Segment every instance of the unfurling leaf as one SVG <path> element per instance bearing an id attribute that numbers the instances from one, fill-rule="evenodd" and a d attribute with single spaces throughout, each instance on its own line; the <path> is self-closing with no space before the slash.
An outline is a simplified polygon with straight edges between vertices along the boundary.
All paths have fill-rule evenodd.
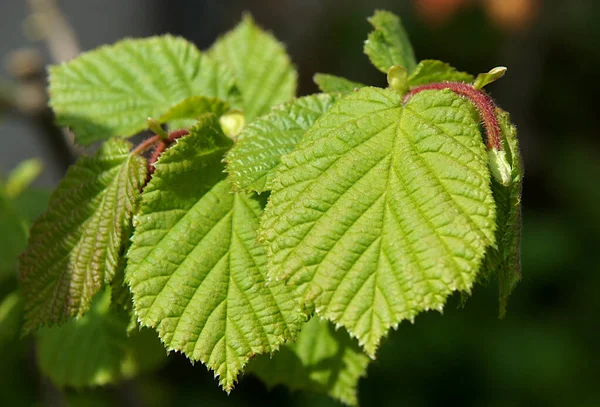
<path id="1" fill-rule="evenodd" d="M 359 379 L 366 375 L 367 366 L 370 360 L 361 350 L 355 340 L 351 339 L 344 330 L 335 330 L 332 324 L 315 317 L 305 324 L 295 343 L 287 345 L 271 357 L 267 355 L 260 356 L 248 365 L 248 371 L 255 374 L 260 378 L 270 387 L 282 384 L 293 390 L 301 390 L 305 391 L 323 393 L 348 405 L 357 405 L 357 388 Z"/>
<path id="2" fill-rule="evenodd" d="M 174 106 L 193 96 L 217 98 L 227 101 L 236 98 L 232 74 L 226 68 L 200 53 L 195 46 L 184 39 L 167 35 L 142 39 L 128 39 L 85 53 L 66 63 L 51 67 L 49 81 L 50 103 L 56 115 L 59 124 L 70 127 L 76 135 L 78 143 L 86 144 L 116 136 L 130 136 L 145 129 L 147 117 L 159 118 Z"/>
<path id="3" fill-rule="evenodd" d="M 270 189 L 269 184 L 274 175 L 281 156 L 293 150 L 304 134 L 323 113 L 330 109 L 339 97 L 325 94 L 319 94 L 300 98 L 276 108 L 270 113 L 251 122 L 240 135 L 235 145 L 226 156 L 227 166 L 231 181 L 235 190 L 260 192 Z"/>
<path id="4" fill-rule="evenodd" d="M 421 310 L 442 309 L 446 299 L 454 290 L 469 291 L 477 276 L 486 248 L 494 244 L 495 212 L 485 149 L 480 131 L 478 114 L 472 104 L 449 91 L 425 91 L 413 96 L 404 107 L 400 95 L 392 90 L 364 88 L 345 97 L 314 123 L 294 152 L 283 156 L 272 184 L 272 194 L 261 224 L 260 237 L 267 247 L 270 278 L 287 282 L 321 316 L 343 326 L 360 341 L 369 355 L 373 356 L 382 337 L 403 319 L 413 319 Z"/>
<path id="5" fill-rule="evenodd" d="M 234 29 L 218 40 L 209 51 L 209 54 L 222 64 L 232 68 L 236 81 L 236 85 L 239 89 L 241 94 L 241 107 L 248 121 L 256 117 L 268 113 L 272 106 L 288 101 L 294 97 L 296 92 L 297 73 L 286 53 L 284 46 L 280 43 L 270 34 L 258 27 L 250 16 L 246 15 L 241 23 Z"/>
<path id="6" fill-rule="evenodd" d="M 251 195 L 233 193 L 224 173 L 221 160 L 232 142 L 221 132 L 217 118 L 205 117 L 159 159 L 152 179 L 144 190 L 128 260 L 125 276 L 133 295 L 135 313 L 143 326 L 155 327 L 168 350 L 180 351 L 193 360 L 199 360 L 213 370 L 226 392 L 232 388 L 239 374 L 252 355 L 276 351 L 286 340 L 295 338 L 305 318 L 299 310 L 290 289 L 282 284 L 266 285 L 266 255 L 262 246 L 256 243 L 256 232 L 262 204 Z"/>
<path id="7" fill-rule="evenodd" d="M 146 163 L 142 157 L 129 155 L 130 144 L 124 140 L 114 139 L 103 145 L 94 156 L 81 158 L 72 166 L 51 197 L 48 210 L 35 221 L 31 229 L 28 248 L 20 257 L 20 281 L 25 302 L 25 331 L 30 330 L 40 325 L 64 321 L 70 316 L 82 315 L 88 308 L 93 296 L 114 277 L 125 242 L 129 239 L 131 231 L 131 217 L 142 186 L 146 178 Z"/>
<path id="8" fill-rule="evenodd" d="M 387 74 L 391 67 L 397 65 L 404 67 L 410 73 L 416 68 L 416 62 L 413 50 L 407 35 L 402 25 L 399 17 L 389 12 L 380 10 L 375 12 L 368 20 L 375 29 L 370 33 L 364 46 L 364 50 L 374 66 L 382 72 Z"/>

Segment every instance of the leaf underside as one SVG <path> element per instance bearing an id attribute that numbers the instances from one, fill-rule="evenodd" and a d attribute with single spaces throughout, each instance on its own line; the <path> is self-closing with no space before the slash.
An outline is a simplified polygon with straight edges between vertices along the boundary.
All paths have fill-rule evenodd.
<path id="1" fill-rule="evenodd" d="M 299 98 L 291 102 L 276 108 L 270 113 L 251 122 L 243 131 L 238 138 L 235 145 L 226 156 L 227 168 L 234 189 L 240 191 L 251 191 L 262 192 L 269 189 L 269 182 L 273 177 L 282 155 L 291 152 L 307 130 L 311 127 L 314 122 L 335 103 L 338 98 L 333 95 L 319 94 Z"/>
<path id="2" fill-rule="evenodd" d="M 51 197 L 48 210 L 34 222 L 30 232 L 29 245 L 20 258 L 20 282 L 25 301 L 25 331 L 41 325 L 64 321 L 69 316 L 82 315 L 88 308 L 93 296 L 106 284 L 110 282 L 116 271 L 124 244 L 130 236 L 132 213 L 146 176 L 146 166 L 143 157 L 129 155 L 130 143 L 119 139 L 113 139 L 103 145 L 94 156 L 81 158 L 72 166 Z"/>
<path id="3" fill-rule="evenodd" d="M 38 360 L 41 372 L 50 378 L 55 385 L 62 387 L 68 386 L 78 388 L 103 385 L 132 377 L 141 371 L 151 369 L 166 359 L 166 353 L 155 333 L 148 330 L 133 333 L 131 337 L 127 337 L 128 313 L 110 307 L 111 291 L 106 290 L 95 297 L 89 312 L 79 320 L 72 320 L 59 327 L 44 327 L 38 333 Z"/>
<path id="4" fill-rule="evenodd" d="M 249 358 L 255 354 L 273 352 L 288 339 L 293 339 L 306 318 L 297 308 L 290 290 L 283 284 L 266 285 L 266 255 L 263 247 L 256 243 L 256 232 L 263 205 L 250 195 L 233 193 L 223 171 L 221 159 L 232 143 L 222 134 L 215 117 L 202 119 L 191 131 L 191 135 L 181 139 L 161 156 L 152 179 L 144 191 L 126 269 L 126 280 L 132 290 L 135 312 L 142 325 L 156 328 L 167 349 L 180 351 L 193 360 L 199 360 L 213 370 L 223 388 L 229 392 Z"/>
<path id="5" fill-rule="evenodd" d="M 348 405 L 357 405 L 357 388 L 359 379 L 366 375 L 367 366 L 370 360 L 361 350 L 355 341 L 351 339 L 344 330 L 335 330 L 332 324 L 315 317 L 305 324 L 295 343 L 287 345 L 271 357 L 267 355 L 261 356 L 249 364 L 247 371 L 258 376 L 270 387 L 282 384 L 293 390 L 299 390 L 323 393 Z"/>
<path id="6" fill-rule="evenodd" d="M 284 46 L 280 43 L 269 33 L 259 28 L 248 14 L 237 27 L 216 41 L 208 52 L 213 57 L 222 64 L 230 66 L 236 78 L 236 85 L 239 89 L 241 94 L 241 106 L 248 121 L 256 117 L 268 113 L 271 107 L 290 100 L 295 96 L 297 83 L 297 73 L 286 53 Z"/>
<path id="7" fill-rule="evenodd" d="M 368 19 L 375 30 L 370 33 L 364 47 L 364 51 L 370 59 L 372 64 L 383 73 L 387 73 L 392 66 L 398 65 L 404 67 L 410 74 L 415 68 L 416 62 L 412 46 L 398 16 L 386 11 L 376 11 L 374 15 Z"/>
<path id="8" fill-rule="evenodd" d="M 173 106 L 192 96 L 202 96 L 230 100 L 235 93 L 233 76 L 226 68 L 200 53 L 193 44 L 181 38 L 168 35 L 143 39 L 128 39 L 82 54 L 72 61 L 50 68 L 49 88 L 51 105 L 60 125 L 69 126 L 75 134 L 79 143 L 86 144 L 116 136 L 131 136 L 146 128 L 147 117 L 159 118 Z"/>
<path id="9" fill-rule="evenodd" d="M 470 103 L 448 91 L 425 91 L 416 95 L 403 107 L 400 95 L 391 90 L 364 88 L 345 97 L 317 121 L 294 152 L 284 156 L 273 182 L 272 194 L 261 224 L 260 237 L 266 246 L 269 257 L 269 276 L 296 287 L 296 292 L 323 317 L 343 326 L 356 337 L 369 355 L 373 356 L 381 338 L 403 319 L 412 319 L 419 311 L 442 308 L 446 297 L 455 290 L 469 291 L 476 277 L 486 247 L 494 244 L 495 212 L 487 166 L 487 157 L 479 128 L 477 112 Z"/>

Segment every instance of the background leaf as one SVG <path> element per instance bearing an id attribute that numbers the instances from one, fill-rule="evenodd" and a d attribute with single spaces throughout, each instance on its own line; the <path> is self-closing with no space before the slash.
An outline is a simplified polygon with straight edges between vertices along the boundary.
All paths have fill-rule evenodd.
<path id="1" fill-rule="evenodd" d="M 295 343 L 288 344 L 272 356 L 264 355 L 251 362 L 248 367 L 248 371 L 255 374 L 271 388 L 282 383 L 293 390 L 324 393 L 348 405 L 357 405 L 357 388 L 359 379 L 366 375 L 367 366 L 370 360 L 361 350 L 356 341 L 352 340 L 344 330 L 335 330 L 332 324 L 315 317 L 305 324 Z"/>
<path id="2" fill-rule="evenodd" d="M 477 275 L 486 247 L 494 243 L 495 214 L 485 148 L 482 141 L 477 112 L 469 102 L 448 91 L 425 91 L 416 95 L 403 107 L 398 92 L 376 88 L 364 88 L 347 96 L 315 122 L 295 151 L 283 157 L 273 184 L 272 194 L 261 224 L 260 236 L 267 246 L 270 276 L 298 287 L 297 292 L 310 304 L 314 303 L 317 314 L 347 328 L 372 357 L 382 336 L 404 319 L 412 319 L 421 310 L 442 309 L 447 296 L 455 290 L 469 291 Z"/>
<path id="3" fill-rule="evenodd" d="M 147 117 L 158 118 L 187 98 L 194 96 L 202 96 L 222 99 L 226 101 L 235 96 L 233 78 L 227 69 L 199 52 L 194 45 L 181 38 L 168 35 L 143 39 L 128 39 L 84 53 L 73 60 L 61 65 L 51 67 L 49 80 L 50 104 L 56 115 L 59 124 L 70 127 L 76 135 L 79 143 L 86 144 L 116 136 L 130 136 L 146 128 Z"/>
<path id="4" fill-rule="evenodd" d="M 269 182 L 273 177 L 282 155 L 293 150 L 304 134 L 320 116 L 330 108 L 340 97 L 324 94 L 318 94 L 300 98 L 276 108 L 270 113 L 253 121 L 243 130 L 232 149 L 226 156 L 227 170 L 231 181 L 235 190 L 263 192 L 269 188 Z"/>
<path id="5" fill-rule="evenodd" d="M 152 179 L 144 191 L 125 273 L 133 295 L 135 313 L 142 325 L 156 328 L 167 349 L 180 351 L 193 360 L 199 360 L 212 369 L 225 391 L 231 390 L 241 370 L 253 354 L 276 351 L 285 340 L 294 338 L 304 320 L 304 315 L 299 312 L 289 289 L 283 284 L 266 285 L 266 256 L 263 247 L 256 243 L 256 230 L 263 205 L 250 195 L 233 193 L 223 171 L 222 157 L 231 144 L 221 131 L 215 116 L 204 118 L 191 130 L 191 134 L 181 139 L 161 156 Z"/>
<path id="6" fill-rule="evenodd" d="M 375 29 L 370 33 L 364 46 L 364 50 L 374 66 L 381 71 L 386 74 L 392 66 L 399 65 L 406 68 L 410 74 L 416 68 L 416 62 L 412 46 L 398 16 L 390 12 L 378 10 L 368 20 Z"/>
<path id="7" fill-rule="evenodd" d="M 72 320 L 60 327 L 48 327 L 41 329 L 38 335 L 38 362 L 42 373 L 50 378 L 55 385 L 62 387 L 66 386 L 79 388 L 106 384 L 133 377 L 138 373 L 155 367 L 166 359 L 166 353 L 155 333 L 149 330 L 136 331 L 131 337 L 127 337 L 128 314 L 124 311 L 118 311 L 110 306 L 111 292 L 107 289 L 96 296 L 88 313 L 80 319 Z"/>
<path id="8" fill-rule="evenodd" d="M 250 15 L 245 15 L 242 22 L 233 30 L 218 40 L 209 51 L 209 54 L 222 64 L 231 67 L 236 79 L 236 84 L 241 93 L 241 106 L 248 121 L 258 116 L 268 113 L 272 106 L 285 102 L 293 98 L 296 93 L 297 74 L 282 44 L 277 41 L 270 33 L 264 31 L 256 25 Z"/>
<path id="9" fill-rule="evenodd" d="M 129 155 L 130 143 L 116 138 L 103 145 L 93 157 L 81 157 L 70 169 L 50 199 L 48 211 L 36 220 L 31 228 L 29 244 L 20 261 L 20 280 L 25 303 L 25 329 L 29 330 L 43 324 L 63 321 L 70 316 L 83 314 L 88 308 L 92 298 L 105 284 L 110 282 L 115 273 L 123 247 L 131 232 L 131 219 L 136 201 L 146 177 L 146 162 L 142 157 Z"/>

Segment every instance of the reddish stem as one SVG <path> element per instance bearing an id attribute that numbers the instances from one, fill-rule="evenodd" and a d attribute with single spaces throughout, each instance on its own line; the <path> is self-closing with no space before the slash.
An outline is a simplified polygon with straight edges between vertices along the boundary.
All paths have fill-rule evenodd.
<path id="1" fill-rule="evenodd" d="M 448 89 L 459 95 L 468 99 L 477 109 L 482 119 L 487 137 L 486 143 L 488 150 L 493 148 L 499 151 L 502 150 L 501 130 L 495 112 L 496 106 L 492 99 L 484 92 L 474 89 L 471 85 L 458 82 L 442 82 L 416 86 L 404 95 L 403 99 L 403 103 L 407 103 L 409 99 L 418 93 L 427 90 L 439 90 Z"/>
<path id="2" fill-rule="evenodd" d="M 148 172 L 149 176 L 152 175 L 155 169 L 155 164 L 163 152 L 177 139 L 189 134 L 189 130 L 185 130 L 177 130 L 169 133 L 169 138 L 166 140 L 160 140 L 153 151 L 148 160 Z"/>
<path id="3" fill-rule="evenodd" d="M 132 152 L 133 155 L 137 155 L 142 153 L 144 152 L 151 147 L 159 140 L 159 135 L 155 135 L 145 140 L 136 147 Z"/>

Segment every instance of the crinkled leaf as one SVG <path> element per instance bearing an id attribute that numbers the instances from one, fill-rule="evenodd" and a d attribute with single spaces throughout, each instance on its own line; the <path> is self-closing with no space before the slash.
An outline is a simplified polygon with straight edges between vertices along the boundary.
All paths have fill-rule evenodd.
<path id="1" fill-rule="evenodd" d="M 294 337 L 304 320 L 288 287 L 282 284 L 266 285 L 266 256 L 263 247 L 256 243 L 256 230 L 263 205 L 251 196 L 233 192 L 223 172 L 222 157 L 232 143 L 222 133 L 215 118 L 205 117 L 191 130 L 191 134 L 181 139 L 161 156 L 152 179 L 144 191 L 126 269 L 126 280 L 132 290 L 135 311 L 142 325 L 156 328 L 167 349 L 180 351 L 193 360 L 199 360 L 214 371 L 224 389 L 229 392 L 249 358 L 255 354 L 275 351 L 286 340 Z"/>
<path id="2" fill-rule="evenodd" d="M 56 115 L 59 124 L 70 127 L 76 135 L 78 143 L 85 144 L 115 136 L 130 136 L 146 128 L 146 119 L 150 117 L 157 118 L 168 112 L 171 107 L 192 96 L 202 96 L 229 100 L 235 92 L 232 74 L 226 68 L 200 53 L 193 44 L 181 38 L 167 35 L 142 39 L 128 39 L 84 53 L 73 60 L 50 68 L 49 90 L 50 94 L 50 104 Z"/>
<path id="3" fill-rule="evenodd" d="M 29 330 L 43 324 L 64 321 L 68 316 L 81 315 L 87 310 L 94 295 L 114 277 L 123 248 L 131 233 L 131 219 L 136 201 L 146 177 L 146 163 L 142 157 L 129 155 L 130 143 L 123 140 L 113 139 L 103 145 L 94 156 L 81 158 L 72 166 L 51 197 L 48 210 L 34 222 L 30 234 L 29 245 L 20 260 L 20 281 L 26 305 L 25 309 L 26 317 L 25 329 Z"/>
<path id="4" fill-rule="evenodd" d="M 413 50 L 407 35 L 402 25 L 399 17 L 390 12 L 378 10 L 368 20 L 375 29 L 369 35 L 364 47 L 364 51 L 376 68 L 385 73 L 393 66 L 398 65 L 405 67 L 410 74 L 416 67 L 416 62 Z"/>
<path id="5" fill-rule="evenodd" d="M 269 33 L 262 30 L 248 14 L 236 28 L 219 39 L 212 47 L 209 52 L 219 63 L 232 67 L 236 80 L 236 84 L 241 93 L 241 105 L 248 120 L 269 112 L 271 106 L 285 102 L 293 98 L 296 92 L 297 73 L 290 60 L 283 45 L 279 42 Z"/>
<path id="6" fill-rule="evenodd" d="M 304 134 L 320 116 L 330 108 L 340 97 L 324 94 L 318 94 L 300 98 L 276 108 L 270 113 L 251 122 L 241 133 L 235 145 L 226 156 L 227 167 L 234 190 L 263 192 L 269 188 L 269 182 L 273 177 L 282 155 L 293 150 Z"/>
<path id="7" fill-rule="evenodd" d="M 295 343 L 287 345 L 271 357 L 267 355 L 261 356 L 249 364 L 248 371 L 257 375 L 270 387 L 282 384 L 293 390 L 299 390 L 324 393 L 348 405 L 357 405 L 357 388 L 359 379 L 366 375 L 369 359 L 361 350 L 356 341 L 352 340 L 344 330 L 335 330 L 332 324 L 314 317 L 304 326 Z"/>
<path id="8" fill-rule="evenodd" d="M 489 247 L 485 260 L 482 275 L 485 279 L 496 278 L 499 286 L 499 305 L 501 318 L 505 315 L 509 295 L 521 278 L 521 272 L 520 251 L 522 223 L 521 218 L 521 199 L 523 168 L 518 145 L 516 127 L 511 124 L 509 114 L 499 109 L 496 112 L 501 129 L 503 140 L 503 148 L 507 153 L 511 167 L 511 184 L 507 187 L 492 178 L 492 189 L 497 208 L 497 224 L 496 237 L 497 247 Z"/>
<path id="9" fill-rule="evenodd" d="M 260 235 L 267 247 L 270 277 L 297 287 L 297 295 L 303 295 L 307 304 L 314 304 L 319 315 L 345 327 L 373 355 L 382 337 L 403 319 L 412 319 L 421 310 L 442 309 L 445 299 L 455 290 L 469 291 L 476 277 L 486 248 L 494 243 L 495 213 L 485 149 L 479 127 L 478 115 L 472 104 L 449 91 L 425 91 L 413 96 L 404 107 L 399 94 L 391 90 L 364 87 L 339 101 L 313 125 L 295 151 L 282 157 L 282 162 L 272 183 L 273 191 L 262 221 Z"/>
<path id="10" fill-rule="evenodd" d="M 143 330 L 128 337 L 126 331 L 129 320 L 128 313 L 110 307 L 111 291 L 106 289 L 95 298 L 88 313 L 79 319 L 69 321 L 63 326 L 42 328 L 38 334 L 38 360 L 41 372 L 50 378 L 55 385 L 62 387 L 66 386 L 79 388 L 107 384 L 130 378 L 142 371 L 152 369 L 166 359 L 166 354 L 156 334 L 149 330 Z"/>
<path id="11" fill-rule="evenodd" d="M 448 64 L 444 62 L 436 60 L 424 60 L 419 62 L 414 71 L 409 77 L 408 81 L 410 86 L 417 86 L 432 83 L 448 81 L 453 82 L 463 82 L 468 83 L 473 82 L 474 78 L 472 75 L 457 70 Z"/>
<path id="12" fill-rule="evenodd" d="M 313 76 L 314 81 L 318 86 L 321 91 L 327 93 L 348 93 L 361 88 L 365 87 L 366 85 L 356 82 L 349 80 L 345 78 L 329 74 L 318 73 Z"/>
<path id="13" fill-rule="evenodd" d="M 220 116 L 224 114 L 229 108 L 229 104 L 222 100 L 214 98 L 209 98 L 201 96 L 194 96 L 184 100 L 180 103 L 174 106 L 157 120 L 161 123 L 169 123 L 171 128 L 178 129 L 190 127 L 194 125 L 199 117 L 203 114 L 210 113 Z"/>

